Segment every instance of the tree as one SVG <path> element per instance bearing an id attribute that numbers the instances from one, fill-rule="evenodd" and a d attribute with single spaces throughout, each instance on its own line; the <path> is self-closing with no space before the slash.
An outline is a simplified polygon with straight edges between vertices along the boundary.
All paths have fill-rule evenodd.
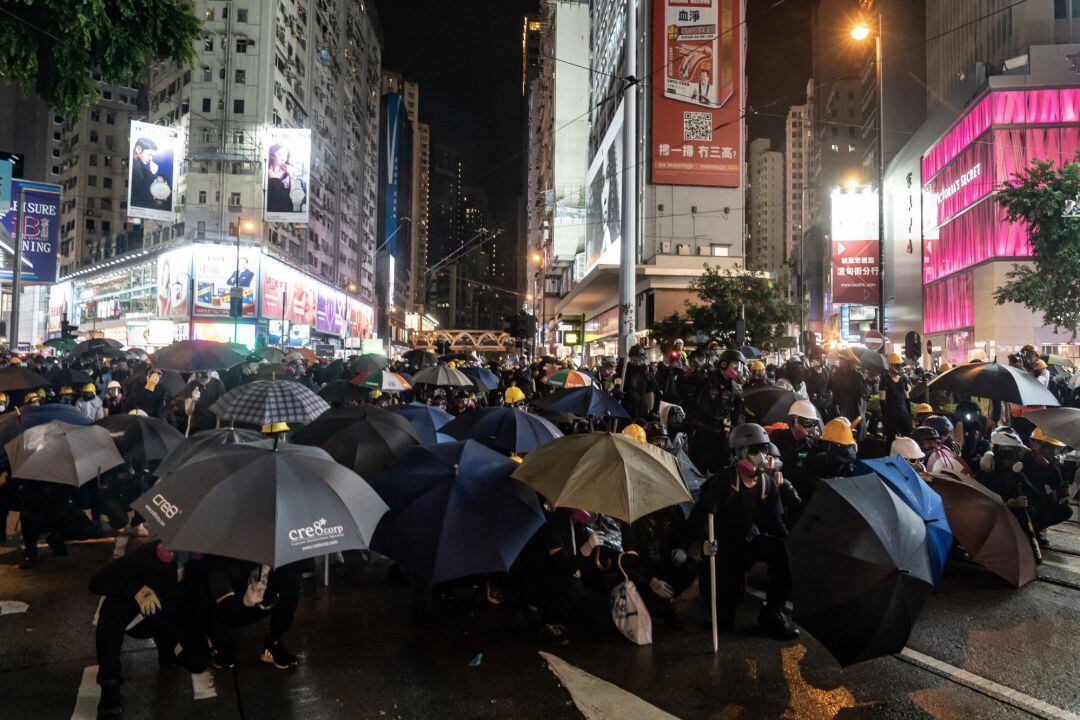
<path id="1" fill-rule="evenodd" d="M 1008 222 L 1021 222 L 1027 227 L 1033 251 L 1032 265 L 1014 265 L 1006 276 L 1008 282 L 994 291 L 997 304 L 1015 302 L 1042 313 L 1046 325 L 1066 330 L 1075 338 L 1080 326 L 1080 217 L 1066 217 L 1066 209 L 1075 209 L 1080 183 L 1080 155 L 1077 160 L 1065 163 L 1060 169 L 1052 161 L 1036 160 L 1031 167 L 1016 173 L 999 190 L 997 201 L 1005 209 Z"/>
<path id="2" fill-rule="evenodd" d="M 753 344 L 764 344 L 783 334 L 785 325 L 795 321 L 799 314 L 798 306 L 783 299 L 776 283 L 755 273 L 739 267 L 722 271 L 714 267 L 706 266 L 704 273 L 690 283 L 690 289 L 701 303 L 686 301 L 686 316 L 674 315 L 662 322 L 661 329 L 666 332 L 683 330 L 689 327 L 694 333 L 716 338 L 729 347 L 734 347 L 737 322 L 742 308 L 745 312 L 746 330 L 746 342 Z"/>
<path id="3" fill-rule="evenodd" d="M 9 0 L 0 14 L 0 79 L 17 83 L 39 95 L 51 108 L 64 111 L 76 110 L 95 99 L 98 86 L 91 73 L 98 72 L 104 81 L 114 84 L 132 84 L 141 79 L 149 62 L 157 58 L 185 64 L 194 58 L 193 42 L 202 34 L 201 24 L 194 16 L 189 5 L 181 0 Z"/>

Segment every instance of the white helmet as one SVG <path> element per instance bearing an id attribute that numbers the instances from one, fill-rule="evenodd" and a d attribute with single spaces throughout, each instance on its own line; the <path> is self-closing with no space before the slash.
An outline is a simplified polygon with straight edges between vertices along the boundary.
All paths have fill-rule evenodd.
<path id="1" fill-rule="evenodd" d="M 817 409 L 813 404 L 806 400 L 798 399 L 790 407 L 787 414 L 792 416 L 815 420 L 820 423 L 822 420 Z"/>
<path id="2" fill-rule="evenodd" d="M 898 437 L 892 442 L 890 450 L 890 455 L 898 455 L 906 460 L 922 460 L 925 456 L 925 454 L 914 440 L 908 437 Z"/>
<path id="3" fill-rule="evenodd" d="M 112 389 L 114 388 L 119 389 L 121 388 L 121 384 L 117 381 L 116 380 L 112 380 L 107 384 L 107 389 Z"/>
<path id="4" fill-rule="evenodd" d="M 776 387 L 795 392 L 794 391 L 794 388 L 790 381 L 786 378 L 781 378 L 776 381 Z"/>
<path id="5" fill-rule="evenodd" d="M 993 447 L 1003 447 L 1026 448 L 1018 433 L 1012 428 L 1007 426 L 1002 426 L 994 429 L 990 435 L 990 442 Z"/>

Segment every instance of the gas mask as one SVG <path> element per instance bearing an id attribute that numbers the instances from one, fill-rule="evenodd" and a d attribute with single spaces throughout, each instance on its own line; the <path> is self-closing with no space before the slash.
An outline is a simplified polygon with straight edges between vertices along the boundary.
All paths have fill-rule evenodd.
<path id="1" fill-rule="evenodd" d="M 767 448 L 762 446 L 752 446 L 747 448 L 744 455 L 736 464 L 736 468 L 739 474 L 747 478 L 756 476 L 765 472 L 768 467 L 767 463 L 769 458 Z"/>
<path id="2" fill-rule="evenodd" d="M 830 467 L 837 468 L 856 463 L 857 456 L 857 445 L 843 445 L 836 443 L 828 443 L 828 447 L 826 450 L 826 456 Z"/>

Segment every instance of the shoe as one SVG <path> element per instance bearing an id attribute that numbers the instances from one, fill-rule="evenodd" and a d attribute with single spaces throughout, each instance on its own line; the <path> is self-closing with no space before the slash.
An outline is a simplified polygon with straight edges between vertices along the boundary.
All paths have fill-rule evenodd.
<path id="1" fill-rule="evenodd" d="M 1038 546 L 1042 549 L 1047 549 L 1050 545 L 1047 535 L 1045 531 L 1040 532 L 1036 535 L 1036 539 Z"/>
<path id="2" fill-rule="evenodd" d="M 222 651 L 214 650 L 212 653 L 212 666 L 216 669 L 232 669 L 235 665 L 235 651 Z"/>
<path id="3" fill-rule="evenodd" d="M 290 669 L 295 667 L 298 663 L 298 657 L 289 652 L 284 646 L 282 642 L 279 641 L 274 643 L 264 643 L 264 649 L 261 658 L 262 662 L 271 663 L 278 669 Z"/>
<path id="4" fill-rule="evenodd" d="M 772 608 L 763 605 L 758 617 L 758 624 L 775 637 L 782 640 L 792 640 L 799 637 L 800 632 L 788 615 L 783 612 L 781 608 Z"/>
<path id="5" fill-rule="evenodd" d="M 136 526 L 132 532 L 132 535 L 137 538 L 148 538 L 150 534 L 144 523 L 140 525 Z"/>
<path id="6" fill-rule="evenodd" d="M 97 720 L 103 720 L 109 718 L 119 718 L 122 714 L 122 709 L 120 687 L 111 685 L 101 687 L 101 696 L 98 705 L 96 714 Z"/>
<path id="7" fill-rule="evenodd" d="M 551 646 L 560 647 L 564 647 L 569 645 L 570 641 L 563 626 L 555 624 L 545 624 L 542 628 L 540 634 L 540 638 L 543 643 Z"/>
<path id="8" fill-rule="evenodd" d="M 20 570 L 27 570 L 35 568 L 39 565 L 39 561 L 36 557 L 34 558 L 24 558 L 22 562 L 18 566 Z"/>

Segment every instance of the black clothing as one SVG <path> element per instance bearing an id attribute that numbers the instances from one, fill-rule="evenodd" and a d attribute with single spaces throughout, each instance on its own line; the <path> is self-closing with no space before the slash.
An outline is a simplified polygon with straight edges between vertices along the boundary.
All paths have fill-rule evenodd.
<path id="1" fill-rule="evenodd" d="M 856 440 L 861 440 L 865 435 L 867 423 L 865 420 L 867 401 L 869 397 L 869 387 L 864 377 L 856 370 L 852 368 L 838 368 L 834 371 L 831 381 L 831 385 L 836 416 L 843 416 L 852 422 Z M 862 417 L 864 421 L 855 425 L 856 419 Z"/>
<path id="2" fill-rule="evenodd" d="M 886 432 L 886 441 L 890 444 L 895 437 L 907 436 L 913 428 L 913 424 L 908 395 L 911 385 L 909 380 L 902 372 L 895 380 L 888 372 L 882 372 L 880 376 L 880 387 L 885 393 L 885 398 L 882 404 L 882 411 Z"/>

